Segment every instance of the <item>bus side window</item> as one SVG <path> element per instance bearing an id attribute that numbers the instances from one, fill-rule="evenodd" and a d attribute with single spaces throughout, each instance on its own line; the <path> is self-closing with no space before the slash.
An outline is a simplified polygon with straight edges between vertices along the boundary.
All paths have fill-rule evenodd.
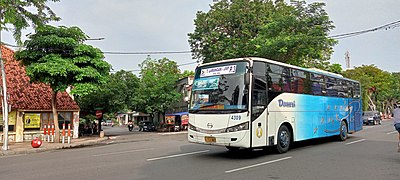
<path id="1" fill-rule="evenodd" d="M 265 75 L 267 71 L 266 68 L 266 66 L 267 64 L 263 62 L 259 62 L 255 61 L 253 65 L 253 74 L 258 75 Z"/>
<path id="2" fill-rule="evenodd" d="M 360 98 L 361 96 L 360 85 L 358 83 L 354 83 L 354 98 Z"/>
<path id="3" fill-rule="evenodd" d="M 254 120 L 260 116 L 265 109 L 267 104 L 267 98 L 266 96 L 267 94 L 266 86 L 267 87 L 266 81 L 267 83 L 267 78 L 264 76 L 259 76 L 255 75 L 254 78 L 254 82 L 252 96 L 252 120 Z"/>
<path id="4" fill-rule="evenodd" d="M 347 82 L 348 86 L 348 97 L 353 98 L 354 94 L 353 91 L 354 93 L 353 83 L 351 82 Z"/>
<path id="5" fill-rule="evenodd" d="M 277 92 L 282 92 L 282 84 L 283 84 L 281 75 L 273 73 L 269 73 L 268 75 L 270 76 L 271 80 L 271 85 L 272 86 L 268 87 L 270 91 Z"/>
<path id="6" fill-rule="evenodd" d="M 332 97 L 336 97 L 338 94 L 337 95 L 337 90 L 335 88 L 336 79 L 335 78 L 327 77 L 326 86 L 327 95 Z"/>
<path id="7" fill-rule="evenodd" d="M 312 84 L 312 94 L 315 95 L 322 95 L 322 87 L 320 83 L 318 82 L 313 81 Z"/>
<path id="8" fill-rule="evenodd" d="M 292 90 L 291 81 L 289 77 L 283 76 L 282 77 L 283 87 L 283 91 L 286 92 L 293 92 Z"/>
<path id="9" fill-rule="evenodd" d="M 348 97 L 348 89 L 347 82 L 344 80 L 338 80 L 338 87 L 339 85 L 338 92 L 338 97 Z"/>

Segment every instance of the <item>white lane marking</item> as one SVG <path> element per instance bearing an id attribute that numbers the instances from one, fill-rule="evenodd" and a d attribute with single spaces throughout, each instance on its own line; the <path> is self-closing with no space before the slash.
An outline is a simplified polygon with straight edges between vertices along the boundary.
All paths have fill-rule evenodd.
<path id="1" fill-rule="evenodd" d="M 145 149 L 139 149 L 128 151 L 115 152 L 111 153 L 97 154 L 91 156 L 97 156 L 95 157 L 99 156 L 103 156 L 112 155 L 121 154 L 135 152 L 146 151 L 153 150 L 156 148 L 149 148 Z"/>
<path id="2" fill-rule="evenodd" d="M 239 168 L 225 171 L 225 173 L 230 173 L 238 171 L 247 169 L 260 166 L 273 163 L 289 159 L 293 158 L 291 157 L 284 157 L 286 158 L 282 158 L 274 160 L 261 163 L 252 165 Z"/>
<path id="3" fill-rule="evenodd" d="M 368 129 L 376 127 L 377 126 L 363 126 L 363 129 Z"/>
<path id="4" fill-rule="evenodd" d="M 365 141 L 367 139 L 361 139 L 359 140 L 347 143 L 345 144 L 348 145 L 361 142 Z"/>
<path id="5" fill-rule="evenodd" d="M 189 155 L 203 153 L 210 151 L 211 150 L 202 150 L 204 151 L 199 151 L 187 153 L 173 155 L 161 157 L 147 159 L 147 161 L 152 161 L 164 159 L 177 157 Z"/>
<path id="6" fill-rule="evenodd" d="M 181 134 L 185 134 L 189 132 L 186 131 L 182 131 L 178 132 L 172 132 L 160 133 L 157 134 L 161 135 L 168 135 Z"/>
<path id="7" fill-rule="evenodd" d="M 397 131 L 394 131 L 386 133 L 387 135 L 397 133 Z"/>

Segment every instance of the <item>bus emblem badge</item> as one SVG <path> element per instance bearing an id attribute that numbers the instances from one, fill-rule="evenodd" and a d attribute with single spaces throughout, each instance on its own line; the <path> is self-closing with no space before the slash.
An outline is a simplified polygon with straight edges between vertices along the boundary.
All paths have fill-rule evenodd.
<path id="1" fill-rule="evenodd" d="M 262 136 L 262 128 L 260 127 L 259 126 L 256 130 L 256 136 L 259 138 L 263 137 Z"/>
<path id="2" fill-rule="evenodd" d="M 211 123 L 207 123 L 207 127 L 210 129 L 213 128 L 213 124 Z"/>

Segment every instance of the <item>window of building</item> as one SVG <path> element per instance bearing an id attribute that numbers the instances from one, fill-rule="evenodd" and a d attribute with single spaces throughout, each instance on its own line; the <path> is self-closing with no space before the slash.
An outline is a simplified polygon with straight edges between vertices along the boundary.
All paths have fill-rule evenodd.
<path id="1" fill-rule="evenodd" d="M 67 126 L 64 128 L 68 128 L 68 124 L 71 124 L 72 127 L 72 112 L 58 112 L 58 118 L 59 128 L 62 129 L 62 125 L 64 124 Z M 40 129 L 43 130 L 43 128 L 44 124 L 49 125 L 54 124 L 54 120 L 53 113 L 45 112 L 43 113 L 41 113 L 41 124 L 42 124 Z"/>
<path id="2" fill-rule="evenodd" d="M 68 124 L 71 124 L 72 126 L 72 112 L 58 112 L 58 121 L 60 129 L 62 129 L 63 124 L 65 124 L 65 128 L 69 127 L 68 126 Z"/>

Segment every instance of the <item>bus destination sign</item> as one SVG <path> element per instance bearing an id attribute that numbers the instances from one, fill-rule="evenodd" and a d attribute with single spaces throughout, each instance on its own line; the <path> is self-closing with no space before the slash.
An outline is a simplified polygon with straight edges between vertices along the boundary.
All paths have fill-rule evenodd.
<path id="1" fill-rule="evenodd" d="M 236 65 L 230 65 L 226 66 L 216 67 L 211 68 L 203 69 L 201 71 L 200 77 L 204 77 L 213 76 L 219 75 L 232 74 L 236 73 Z"/>

